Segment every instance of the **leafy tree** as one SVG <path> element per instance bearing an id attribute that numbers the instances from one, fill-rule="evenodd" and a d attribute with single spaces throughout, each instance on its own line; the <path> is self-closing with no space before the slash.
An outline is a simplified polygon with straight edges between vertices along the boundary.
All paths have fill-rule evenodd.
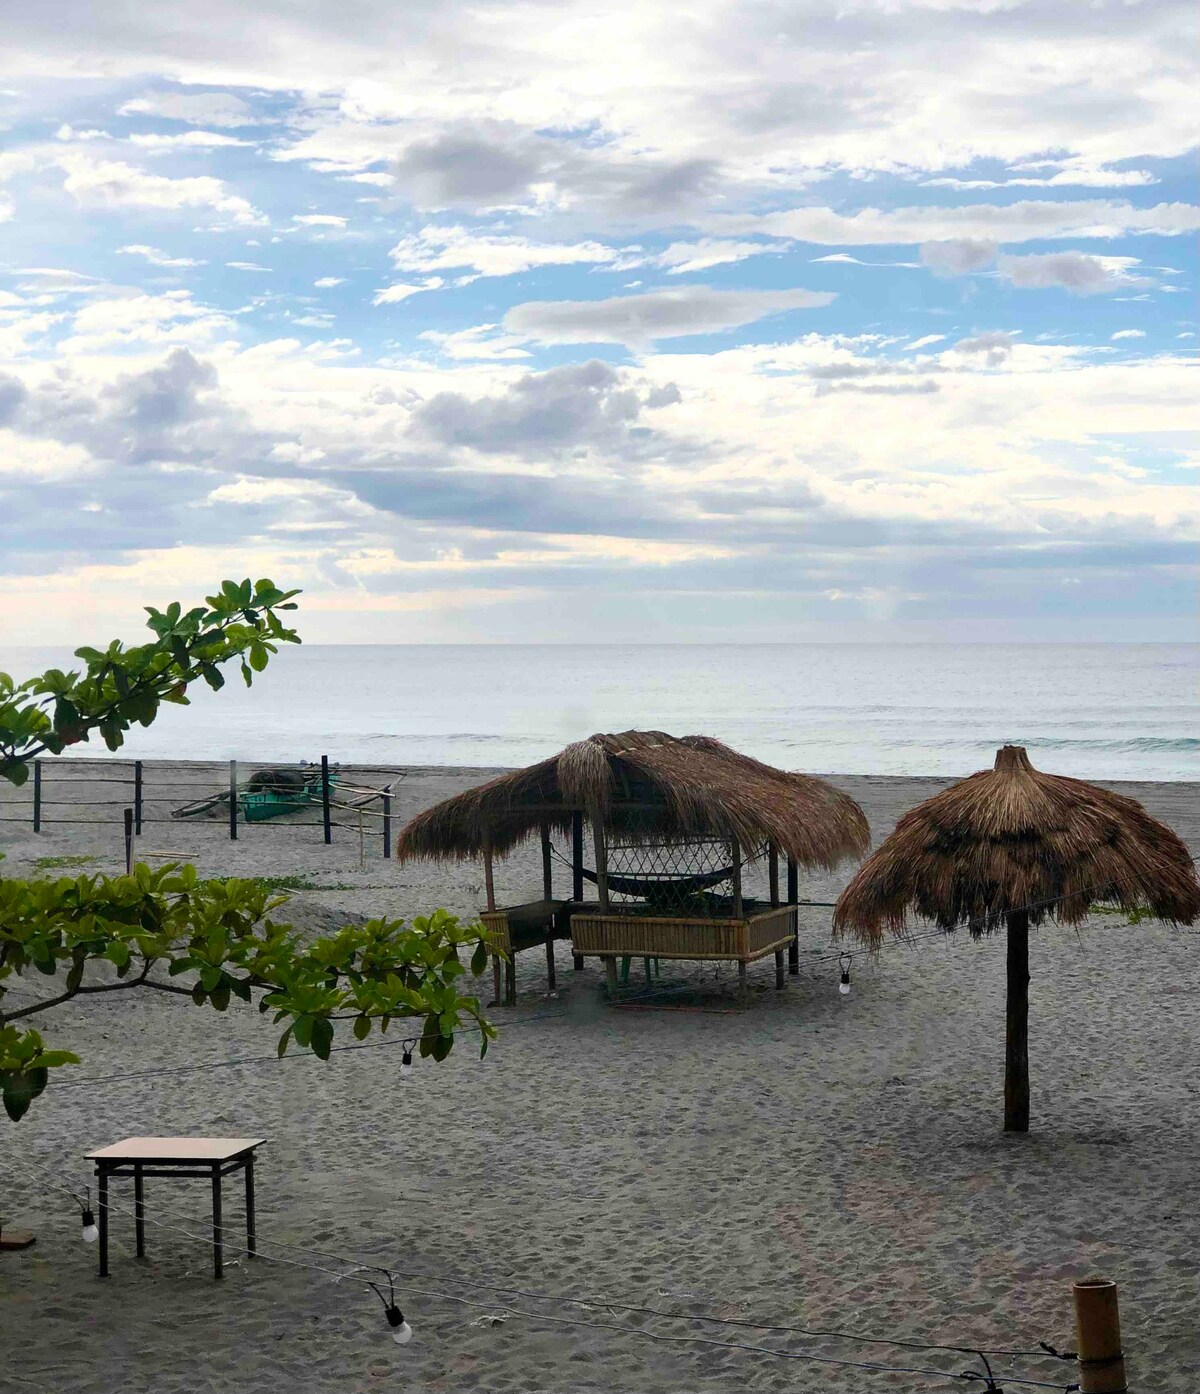
<path id="1" fill-rule="evenodd" d="M 328 1059 L 337 1021 L 351 1021 L 357 1041 L 401 1018 L 420 1021 L 412 1038 L 422 1056 L 445 1059 L 464 1017 L 472 1019 L 484 1052 L 494 1034 L 475 997 L 459 995 L 460 950 L 471 949 L 470 971 L 483 973 L 488 953 L 480 925 L 465 926 L 442 909 L 412 923 L 378 918 L 305 943 L 291 927 L 270 917 L 288 899 L 251 880 L 202 881 L 190 865 L 153 869 L 139 864 L 130 876 L 0 880 L 0 1094 L 9 1117 L 17 1121 L 46 1087 L 52 1070 L 80 1062 L 72 1051 L 48 1047 L 37 1029 L 17 1024 L 87 994 L 135 990 L 167 992 L 223 1012 L 235 997 L 286 1024 L 278 1046 L 281 1056 L 291 1042 Z M 0 673 L 0 774 L 18 784 L 26 779 L 29 761 L 42 752 L 56 753 L 98 731 L 110 749 L 118 749 L 133 722 L 150 725 L 162 701 L 187 702 L 187 686 L 201 678 L 216 690 L 224 681 L 218 665 L 237 659 L 248 685 L 280 644 L 300 641 L 278 618 L 297 592 L 250 580 L 223 583 L 220 593 L 186 615 L 177 603 L 162 612 L 148 607 L 154 640 L 142 646 L 76 650 L 86 666 L 81 673 L 52 671 L 18 685 Z M 8 999 L 10 979 L 33 974 L 58 979 L 62 990 L 45 997 Z"/>

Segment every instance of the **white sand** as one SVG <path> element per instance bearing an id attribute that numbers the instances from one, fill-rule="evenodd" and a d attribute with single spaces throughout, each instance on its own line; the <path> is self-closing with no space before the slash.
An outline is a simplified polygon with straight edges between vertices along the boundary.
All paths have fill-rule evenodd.
<path id="1" fill-rule="evenodd" d="M 1200 991 L 1196 935 L 1099 915 L 1080 934 L 1046 927 L 1032 941 L 1032 1134 L 1001 1136 L 1004 941 L 941 940 L 855 959 L 852 996 L 840 999 L 832 963 L 808 967 L 776 994 L 770 959 L 752 969 L 750 1007 L 732 1010 L 731 972 L 681 965 L 663 971 L 704 991 L 705 1011 L 605 1007 L 597 963 L 572 974 L 568 945 L 558 946 L 559 1000 L 547 1003 L 540 950 L 520 956 L 518 1007 L 491 1013 L 498 1022 L 561 1010 L 564 1016 L 513 1027 L 481 1061 L 465 1039 L 442 1067 L 424 1064 L 402 1085 L 392 1048 L 79 1088 L 53 1086 L 21 1125 L 0 1124 L 0 1192 L 5 1220 L 37 1229 L 34 1249 L 0 1257 L 0 1390 L 153 1392 L 642 1390 L 916 1391 L 975 1387 L 926 1375 L 887 1376 L 547 1322 L 516 1311 L 882 1363 L 958 1372 L 978 1360 L 573 1308 L 487 1290 L 484 1282 L 772 1322 L 989 1346 L 1071 1345 L 1070 1280 L 1102 1273 L 1119 1281 L 1132 1389 L 1186 1394 L 1199 1388 L 1200 1087 L 1194 1065 Z M 417 1333 L 409 1347 L 393 1346 L 372 1294 L 307 1271 L 242 1261 L 214 1284 L 206 1241 L 150 1226 L 148 1261 L 132 1259 L 132 1219 L 114 1218 L 113 1277 L 100 1283 L 70 1201 L 42 1185 L 35 1167 L 84 1183 L 83 1151 L 132 1133 L 266 1134 L 259 1174 L 259 1227 L 266 1252 L 272 1239 L 446 1277 L 400 1281 L 400 1300 Z M 250 827 L 234 845 L 219 825 L 151 824 L 139 850 L 185 852 L 208 874 L 301 874 L 344 889 L 298 893 L 290 917 L 318 929 L 356 914 L 476 908 L 482 877 L 477 867 L 398 867 L 381 859 L 377 833 L 359 871 L 357 835 L 339 830 L 330 849 L 315 828 Z M 80 1076 L 273 1052 L 275 1027 L 237 1004 L 225 1017 L 164 995 L 96 997 L 38 1021 L 49 1040 L 81 1050 Z M 119 786 L 57 785 L 47 776 L 48 812 L 66 813 L 65 793 L 105 794 L 118 800 L 99 827 L 0 825 L 9 875 L 29 870 L 38 856 L 98 856 L 85 870 L 120 867 Z M 865 807 L 877 838 L 944 780 L 837 778 Z M 1197 785 L 1120 785 L 1200 848 Z M 205 1235 L 206 1183 L 148 1182 L 149 1215 Z M 481 777 L 479 771 L 419 771 L 401 785 L 396 821 Z M 500 870 L 499 893 L 508 900 L 540 893 L 540 864 L 533 848 Z M 1076 1377 L 1073 1364 L 998 1357 L 995 1369 L 1064 1385 Z M 803 911 L 805 958 L 828 954 L 828 910 Z M 805 880 L 801 895 L 830 900 L 844 877 Z M 149 789 L 198 770 L 177 764 L 148 770 Z M 29 790 L 0 798 L 0 815 L 28 806 Z M 232 1185 L 225 1219 L 243 1213 Z"/>

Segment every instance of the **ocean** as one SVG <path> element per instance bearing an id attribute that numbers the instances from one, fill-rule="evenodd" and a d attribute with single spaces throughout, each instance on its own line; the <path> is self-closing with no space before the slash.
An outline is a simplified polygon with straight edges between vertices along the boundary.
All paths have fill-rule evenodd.
<path id="1" fill-rule="evenodd" d="M 337 761 L 384 765 L 511 766 L 531 763 L 590 733 L 638 727 L 714 735 L 746 753 L 785 768 L 822 773 L 959 776 L 990 765 L 997 745 L 1025 744 L 1035 765 L 1048 771 L 1098 779 L 1200 780 L 1200 645 L 888 645 L 788 644 L 736 646 L 308 646 L 282 652 L 247 691 L 235 669 L 219 695 L 200 687 L 190 708 L 166 706 L 152 728 L 132 732 L 122 756 L 290 762 L 327 755 Z M 0 652 L 0 666 L 19 678 L 70 659 L 63 651 L 10 649 Z"/>

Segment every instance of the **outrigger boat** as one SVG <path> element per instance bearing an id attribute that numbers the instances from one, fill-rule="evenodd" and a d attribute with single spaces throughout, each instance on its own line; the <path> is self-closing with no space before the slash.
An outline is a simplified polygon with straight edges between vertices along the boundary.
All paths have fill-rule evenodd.
<path id="1" fill-rule="evenodd" d="M 322 801 L 322 776 L 320 767 L 302 762 L 298 769 L 287 767 L 268 767 L 254 772 L 246 783 L 237 790 L 238 813 L 246 822 L 257 822 L 298 812 L 314 804 L 320 805 Z M 171 816 L 178 819 L 195 817 L 229 805 L 230 790 L 222 789 L 209 796 L 190 802 L 171 811 Z M 334 792 L 341 772 L 331 768 L 329 776 L 330 792 Z"/>

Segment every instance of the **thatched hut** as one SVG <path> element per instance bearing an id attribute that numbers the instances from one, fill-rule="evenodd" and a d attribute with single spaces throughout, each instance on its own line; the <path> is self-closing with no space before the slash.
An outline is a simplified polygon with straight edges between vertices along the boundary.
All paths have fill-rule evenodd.
<path id="1" fill-rule="evenodd" d="M 544 941 L 553 976 L 553 937 L 571 937 L 577 968 L 587 953 L 603 958 L 611 990 L 616 987 L 616 959 L 632 957 L 736 960 L 744 982 L 747 963 L 774 952 L 779 986 L 783 986 L 783 949 L 791 949 L 793 971 L 799 971 L 795 942 L 799 866 L 831 868 L 847 857 L 863 855 L 870 841 L 864 813 L 852 799 L 821 779 L 778 770 L 736 752 L 715 739 L 699 736 L 677 738 L 654 730 L 594 735 L 533 766 L 495 779 L 434 806 L 411 821 L 398 836 L 397 858 L 483 859 L 488 906 L 481 916 L 494 946 L 508 961 L 507 1000 L 515 1000 L 515 951 Z M 542 840 L 543 900 L 499 909 L 495 898 L 493 860 L 534 836 Z M 554 833 L 570 838 L 571 898 L 556 901 L 553 892 Z M 769 868 L 770 900 L 759 905 L 742 894 L 742 873 L 746 864 L 765 857 Z M 584 824 L 590 824 L 594 868 L 584 865 Z M 788 864 L 788 901 L 779 894 L 779 857 Z M 595 885 L 595 902 L 584 900 L 584 880 Z M 493 954 L 493 966 L 499 998 L 499 955 Z"/>
<path id="2" fill-rule="evenodd" d="M 854 934 L 870 947 L 878 947 L 885 933 L 904 935 L 910 910 L 949 931 L 965 925 L 974 937 L 1007 929 L 1007 990 L 1005 1131 L 1028 1131 L 1028 930 L 1049 918 L 1068 925 L 1084 920 L 1095 903 L 1110 902 L 1129 912 L 1146 909 L 1169 924 L 1191 924 L 1200 912 L 1200 889 L 1193 860 L 1181 839 L 1131 799 L 1077 779 L 1041 773 L 1032 766 L 1024 747 L 1006 746 L 997 752 L 994 769 L 974 774 L 912 809 L 864 864 L 840 897 L 834 913 L 834 935 Z"/>

